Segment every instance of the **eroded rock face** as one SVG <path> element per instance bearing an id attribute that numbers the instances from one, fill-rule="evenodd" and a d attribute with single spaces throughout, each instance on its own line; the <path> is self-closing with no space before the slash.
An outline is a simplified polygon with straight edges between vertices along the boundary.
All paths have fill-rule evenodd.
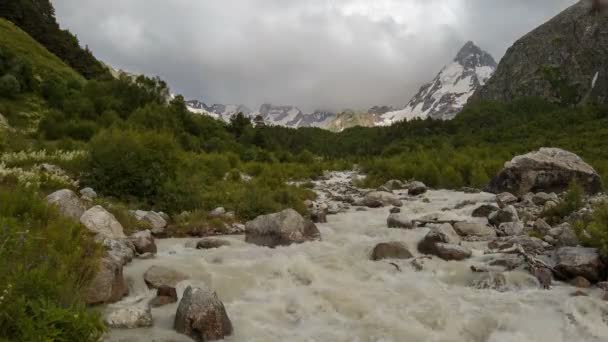
<path id="1" fill-rule="evenodd" d="M 115 216 L 100 206 L 96 206 L 84 212 L 79 221 L 90 231 L 100 236 L 111 239 L 119 239 L 126 238 L 125 234 L 124 234 L 122 225 L 116 220 Z"/>
<path id="2" fill-rule="evenodd" d="M 80 199 L 78 195 L 71 190 L 67 189 L 63 189 L 55 192 L 47 196 L 46 199 L 47 203 L 56 206 L 61 214 L 65 216 L 73 219 L 78 221 L 86 210 L 85 206 Z"/>
<path id="3" fill-rule="evenodd" d="M 409 250 L 405 244 L 400 242 L 387 242 L 376 245 L 371 254 L 370 258 L 375 261 L 385 259 L 408 259 L 413 257 L 412 253 Z"/>
<path id="4" fill-rule="evenodd" d="M 279 246 L 285 246 L 297 243 L 301 243 L 320 240 L 321 236 L 319 231 L 313 222 L 302 217 L 299 213 L 292 209 L 288 209 L 278 213 L 260 216 L 255 219 L 246 223 L 246 232 L 245 241 L 254 244 L 273 248 Z"/>
<path id="5" fill-rule="evenodd" d="M 169 268 L 154 265 L 149 268 L 144 274 L 144 280 L 147 286 L 152 289 L 157 289 L 163 286 L 167 286 L 174 287 L 181 281 L 189 279 L 187 275 Z"/>
<path id="6" fill-rule="evenodd" d="M 117 260 L 110 257 L 106 257 L 101 260 L 99 270 L 85 292 L 85 302 L 90 305 L 97 304 L 112 303 L 121 300 L 124 296 L 128 294 L 128 287 L 123 276 L 123 268 L 121 263 Z"/>
<path id="7" fill-rule="evenodd" d="M 232 334 L 233 330 L 232 324 L 226 312 L 224 305 L 219 299 L 216 293 L 206 288 L 195 287 L 195 288 L 189 286 L 184 293 L 177 310 L 174 323 L 174 327 L 176 331 L 191 337 L 196 341 L 202 342 L 218 340 L 222 339 Z"/>
<path id="8" fill-rule="evenodd" d="M 572 181 L 576 181 L 589 193 L 598 193 L 602 187 L 601 178 L 595 170 L 578 156 L 565 150 L 554 148 L 542 148 L 538 151 L 516 157 L 505 165 L 504 169 L 492 180 L 486 190 L 493 193 L 510 192 L 521 197 L 529 192 L 564 192 Z"/>
<path id="9" fill-rule="evenodd" d="M 556 251 L 556 264 L 555 269 L 567 277 L 572 278 L 579 276 L 584 278 L 592 282 L 597 282 L 604 279 L 605 267 L 600 257 L 598 250 L 594 248 L 570 247 L 563 247 Z"/>
<path id="10" fill-rule="evenodd" d="M 392 206 L 401 207 L 403 204 L 401 200 L 397 196 L 393 194 L 388 192 L 379 191 L 375 191 L 367 194 L 364 198 L 362 202 L 363 205 L 372 208 L 377 208 L 390 205 Z"/>

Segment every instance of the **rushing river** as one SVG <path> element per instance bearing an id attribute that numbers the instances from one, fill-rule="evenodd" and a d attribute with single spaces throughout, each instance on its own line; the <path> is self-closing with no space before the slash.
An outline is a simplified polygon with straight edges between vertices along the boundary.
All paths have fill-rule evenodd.
<path id="1" fill-rule="evenodd" d="M 600 290 L 589 290 L 590 297 L 571 297 L 574 287 L 558 283 L 549 291 L 538 289 L 535 279 L 521 271 L 507 273 L 509 291 L 479 290 L 469 286 L 480 275 L 472 273 L 469 266 L 484 259 L 482 249 L 475 250 L 475 256 L 466 262 L 444 262 L 437 259 L 424 260 L 424 270 L 417 272 L 407 260 L 394 261 L 401 271 L 387 261 L 374 262 L 369 260 L 369 253 L 378 242 L 403 241 L 417 257 L 416 243 L 427 233 L 428 229 L 403 230 L 386 228 L 387 208 L 348 212 L 328 217 L 329 223 L 318 225 L 324 241 L 271 249 L 245 244 L 242 237 L 224 237 L 233 245 L 212 250 L 198 250 L 185 247 L 186 243 L 195 239 L 175 239 L 157 240 L 159 252 L 154 260 L 136 260 L 124 268 L 132 292 L 124 302 L 155 293 L 147 290 L 142 274 L 152 265 L 164 265 L 189 275 L 192 279 L 177 286 L 179 296 L 187 284 L 203 283 L 216 291 L 224 303 L 234 327 L 234 334 L 227 341 L 289 342 L 336 341 L 396 341 L 473 341 L 504 342 L 542 341 L 553 342 L 590 341 L 608 341 L 608 304 L 602 301 Z M 488 202 L 494 197 L 488 194 L 468 194 L 445 191 L 432 191 L 425 195 L 431 203 L 420 200 L 405 202 L 402 212 L 414 218 L 435 213 L 469 220 L 473 205 L 446 213 L 442 208 L 453 208 L 463 201 Z M 134 330 L 112 330 L 107 341 L 192 341 L 172 330 L 177 303 L 153 309 L 154 327 Z"/>

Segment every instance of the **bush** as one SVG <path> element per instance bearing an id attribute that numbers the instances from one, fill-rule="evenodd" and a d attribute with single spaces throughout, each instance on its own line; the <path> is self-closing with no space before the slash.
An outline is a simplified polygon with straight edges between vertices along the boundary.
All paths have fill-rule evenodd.
<path id="1" fill-rule="evenodd" d="M 80 225 L 68 219 L 61 217 L 55 209 L 49 207 L 35 194 L 22 189 L 9 189 L 3 186 L 0 190 L 0 284 L 0 336 L 10 341 L 98 341 L 105 330 L 98 313 L 87 310 L 82 299 L 83 292 L 96 271 L 100 252 L 99 246 L 85 233 Z"/>
<path id="2" fill-rule="evenodd" d="M 549 224 L 558 224 L 565 218 L 574 212 L 582 208 L 583 204 L 583 199 L 584 191 L 582 187 L 578 184 L 576 182 L 572 182 L 569 186 L 568 190 L 565 194 L 563 199 L 554 207 L 543 212 L 543 215 Z"/>
<path id="3" fill-rule="evenodd" d="M 102 132 L 92 139 L 90 145 L 88 162 L 86 167 L 85 184 L 97 189 L 103 194 L 125 199 L 133 197 L 146 201 L 151 201 L 160 194 L 166 181 L 174 178 L 178 165 L 178 148 L 172 136 L 164 133 L 134 131 L 130 130 L 111 129 Z"/>
<path id="4" fill-rule="evenodd" d="M 15 76 L 8 74 L 0 77 L 0 96 L 8 98 L 15 98 L 21 91 L 21 86 L 19 82 Z"/>
<path id="5" fill-rule="evenodd" d="M 586 246 L 600 248 L 604 255 L 608 255 L 608 203 L 604 202 L 596 206 L 590 219 L 588 220 L 577 222 L 574 226 L 580 241 Z"/>

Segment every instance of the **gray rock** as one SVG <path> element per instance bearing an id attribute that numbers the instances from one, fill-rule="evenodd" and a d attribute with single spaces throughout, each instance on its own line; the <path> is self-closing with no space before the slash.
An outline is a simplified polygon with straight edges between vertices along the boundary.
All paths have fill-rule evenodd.
<path id="1" fill-rule="evenodd" d="M 491 272 L 482 274 L 478 279 L 476 279 L 472 282 L 472 286 L 477 289 L 484 290 L 495 290 L 501 292 L 505 292 L 507 289 L 507 280 L 503 272 L 497 272 L 499 273 Z"/>
<path id="2" fill-rule="evenodd" d="M 398 207 L 394 207 L 389 210 L 390 214 L 396 214 L 401 213 L 401 209 Z"/>
<path id="3" fill-rule="evenodd" d="M 158 307 L 177 302 L 178 298 L 176 288 L 164 285 L 157 288 L 157 296 L 149 302 L 150 306 L 155 308 Z"/>
<path id="4" fill-rule="evenodd" d="M 496 200 L 500 208 L 503 208 L 509 205 L 511 205 L 518 202 L 518 198 L 512 194 L 508 192 L 504 192 L 496 195 Z"/>
<path id="5" fill-rule="evenodd" d="M 496 237 L 496 231 L 492 228 L 484 224 L 478 223 L 462 222 L 458 222 L 453 225 L 455 231 L 461 236 L 466 236 L 489 237 Z"/>
<path id="6" fill-rule="evenodd" d="M 113 303 L 118 301 L 128 294 L 128 287 L 123 276 L 123 266 L 117 259 L 106 257 L 101 260 L 99 269 L 85 291 L 84 298 L 86 304 L 92 305 L 96 304 Z"/>
<path id="7" fill-rule="evenodd" d="M 490 214 L 499 210 L 499 208 L 493 205 L 484 204 L 475 209 L 472 214 L 472 217 L 481 218 L 486 218 L 490 216 Z"/>
<path id="8" fill-rule="evenodd" d="M 142 254 L 149 253 L 156 254 L 157 250 L 157 247 L 155 243 L 154 238 L 149 229 L 144 231 L 136 232 L 129 237 L 129 239 L 133 244 L 137 253 Z"/>
<path id="9" fill-rule="evenodd" d="M 188 276 L 180 272 L 162 266 L 158 266 L 154 265 L 149 268 L 143 275 L 145 283 L 149 288 L 153 289 L 157 289 L 164 285 L 172 287 L 176 287 L 176 285 L 182 281 L 189 279 Z"/>
<path id="10" fill-rule="evenodd" d="M 221 207 L 217 207 L 219 208 L 216 208 L 210 212 L 209 211 L 209 216 L 212 217 L 223 217 L 226 213 L 226 212 L 225 208 Z"/>
<path id="11" fill-rule="evenodd" d="M 254 244 L 273 248 L 279 246 L 285 246 L 297 243 L 301 243 L 321 240 L 320 232 L 312 221 L 304 219 L 299 213 L 292 209 L 288 209 L 278 213 L 260 216 L 255 219 L 246 223 L 246 232 L 245 241 Z"/>
<path id="12" fill-rule="evenodd" d="M 500 226 L 500 224 L 508 222 L 515 222 L 519 221 L 519 217 L 516 209 L 512 206 L 508 206 L 490 214 L 488 219 L 491 225 Z"/>
<path id="13" fill-rule="evenodd" d="M 598 193 L 602 187 L 601 179 L 598 173 L 578 156 L 570 152 L 555 148 L 542 148 L 538 151 L 516 157 L 505 165 L 504 169 L 493 179 L 486 190 L 490 192 L 497 193 L 508 191 L 516 195 L 522 196 L 528 192 L 564 192 L 572 181 L 576 181 L 589 193 Z"/>
<path id="14" fill-rule="evenodd" d="M 111 213 L 107 211 L 101 206 L 95 206 L 85 212 L 80 218 L 80 222 L 90 231 L 102 237 L 112 239 L 121 239 L 126 238 L 122 226 Z"/>
<path id="15" fill-rule="evenodd" d="M 576 233 L 572 227 L 569 223 L 564 223 L 557 227 L 562 230 L 561 234 L 556 238 L 560 246 L 575 247 L 579 245 L 579 240 Z"/>
<path id="16" fill-rule="evenodd" d="M 600 257 L 598 250 L 594 248 L 570 247 L 563 247 L 556 251 L 556 264 L 555 269 L 565 276 L 570 278 L 574 278 L 580 276 L 585 278 L 592 282 L 597 282 L 604 278 L 602 277 L 605 272 L 605 266 Z"/>
<path id="17" fill-rule="evenodd" d="M 388 242 L 376 245 L 371 254 L 371 260 L 377 261 L 384 259 L 408 259 L 413 257 L 412 253 L 409 250 L 405 244 L 400 242 Z"/>
<path id="18" fill-rule="evenodd" d="M 377 208 L 390 205 L 392 206 L 401 207 L 403 204 L 396 195 L 388 192 L 375 191 L 367 194 L 363 199 L 362 204 L 365 206 L 372 208 Z"/>
<path id="19" fill-rule="evenodd" d="M 398 213 L 394 214 L 390 214 L 388 218 L 387 217 L 387 222 L 388 228 L 394 228 L 411 229 L 415 228 L 415 226 L 413 222 L 402 215 Z"/>
<path id="20" fill-rule="evenodd" d="M 196 247 L 198 249 L 213 249 L 231 245 L 232 244 L 228 241 L 220 239 L 212 238 L 205 238 L 197 242 Z"/>
<path id="21" fill-rule="evenodd" d="M 472 251 L 468 248 L 463 246 L 450 244 L 440 243 L 435 244 L 435 253 L 433 254 L 444 260 L 449 261 L 459 261 L 464 260 L 472 256 Z"/>
<path id="22" fill-rule="evenodd" d="M 391 190 L 400 190 L 405 188 L 405 184 L 402 182 L 398 180 L 389 180 L 382 186 L 385 188 Z"/>
<path id="23" fill-rule="evenodd" d="M 155 212 L 151 211 L 146 213 L 142 220 L 148 224 L 152 233 L 156 235 L 163 234 L 165 229 L 167 225 L 167 221 L 163 217 L 163 216 Z"/>
<path id="24" fill-rule="evenodd" d="M 450 224 L 444 224 L 440 226 L 432 228 L 428 234 L 422 239 L 418 245 L 419 253 L 435 255 L 445 260 L 462 260 L 471 256 L 472 252 L 467 248 L 458 245 L 462 241 L 454 229 Z"/>
<path id="25" fill-rule="evenodd" d="M 153 321 L 150 307 L 146 305 L 139 305 L 137 306 L 120 308 L 112 312 L 106 317 L 105 321 L 109 328 L 128 329 L 132 329 L 144 327 L 150 327 L 153 325 Z"/>
<path id="26" fill-rule="evenodd" d="M 64 216 L 71 218 L 78 221 L 86 209 L 85 206 L 80 199 L 72 190 L 64 189 L 54 192 L 46 197 L 46 202 L 57 207 L 60 213 Z"/>
<path id="27" fill-rule="evenodd" d="M 201 288 L 197 287 L 193 288 L 189 286 L 186 289 L 180 302 L 175 316 L 174 327 L 176 331 L 191 337 L 196 341 L 200 342 L 220 340 L 232 334 L 233 330 L 232 324 L 226 312 L 224 305 L 219 299 L 216 293 L 206 288 Z"/>
<path id="28" fill-rule="evenodd" d="M 508 222 L 504 223 L 501 223 L 498 229 L 501 233 L 502 236 L 513 236 L 522 235 L 524 230 L 524 224 L 521 222 Z"/>
<path id="29" fill-rule="evenodd" d="M 537 238 L 524 235 L 519 236 L 514 236 L 504 237 L 498 238 L 488 244 L 488 248 L 494 250 L 502 250 L 511 248 L 515 245 L 520 245 L 527 253 L 535 255 L 539 255 L 544 253 L 546 248 L 550 246 L 541 240 Z"/>
<path id="30" fill-rule="evenodd" d="M 555 202 L 559 201 L 558 195 L 554 193 L 548 194 L 544 192 L 540 192 L 535 194 L 534 194 L 531 200 L 535 204 L 539 206 L 544 206 L 547 202 L 551 201 L 555 201 Z"/>
<path id="31" fill-rule="evenodd" d="M 130 262 L 131 262 L 135 255 L 135 247 L 129 240 L 125 239 L 114 239 L 104 238 L 100 241 L 107 251 L 106 255 L 118 261 L 121 265 L 125 265 Z"/>
<path id="32" fill-rule="evenodd" d="M 427 192 L 427 187 L 424 183 L 416 181 L 410 183 L 409 186 L 408 190 L 408 194 L 412 196 L 417 196 L 423 194 Z"/>
<path id="33" fill-rule="evenodd" d="M 551 227 L 544 219 L 537 219 L 534 224 L 534 228 L 535 230 L 543 235 L 547 235 L 552 228 Z"/>
<path id="34" fill-rule="evenodd" d="M 80 190 L 81 197 L 82 196 L 90 199 L 94 199 L 98 197 L 97 194 L 92 188 L 88 187 Z"/>

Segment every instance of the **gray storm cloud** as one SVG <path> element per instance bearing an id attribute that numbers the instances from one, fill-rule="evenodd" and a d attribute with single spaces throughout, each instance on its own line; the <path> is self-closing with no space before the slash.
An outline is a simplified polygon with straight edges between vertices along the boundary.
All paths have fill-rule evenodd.
<path id="1" fill-rule="evenodd" d="M 432 79 L 442 66 L 449 61 L 466 41 L 473 40 L 499 59 L 513 41 L 577 1 L 569 0 L 311 0 L 304 1 L 286 0 L 54 0 L 57 16 L 62 26 L 69 29 L 101 59 L 113 66 L 134 72 L 159 76 L 168 81 L 174 92 L 210 103 L 226 103 L 245 104 L 255 109 L 263 102 L 296 105 L 306 110 L 321 109 L 337 110 L 346 108 L 365 109 L 375 105 L 404 105 L 423 83 Z"/>

